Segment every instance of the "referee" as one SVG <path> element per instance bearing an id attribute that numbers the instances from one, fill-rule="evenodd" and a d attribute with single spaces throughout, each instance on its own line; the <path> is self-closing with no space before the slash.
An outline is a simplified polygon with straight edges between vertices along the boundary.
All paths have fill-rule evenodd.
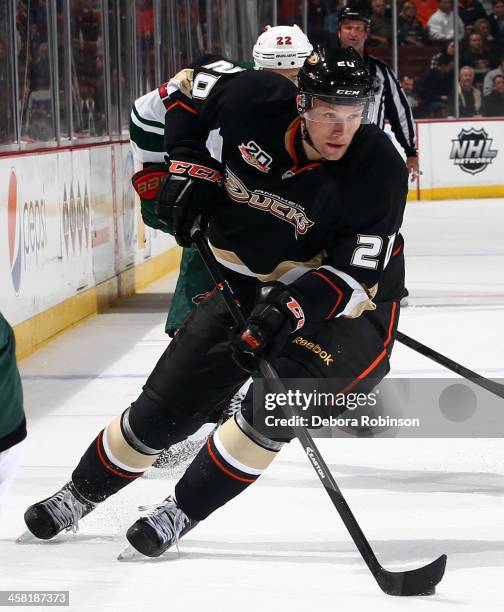
<path id="1" fill-rule="evenodd" d="M 353 8 L 346 6 L 339 12 L 338 27 L 338 34 L 341 47 L 346 48 L 352 46 L 364 59 L 372 75 L 378 78 L 380 86 L 375 98 L 374 123 L 383 130 L 386 118 L 388 120 L 397 140 L 404 150 L 411 181 L 417 178 L 419 171 L 414 124 L 410 106 L 395 74 L 387 64 L 378 59 L 368 55 L 364 48 L 365 42 L 368 38 L 371 18 L 369 14 L 358 8 Z"/>

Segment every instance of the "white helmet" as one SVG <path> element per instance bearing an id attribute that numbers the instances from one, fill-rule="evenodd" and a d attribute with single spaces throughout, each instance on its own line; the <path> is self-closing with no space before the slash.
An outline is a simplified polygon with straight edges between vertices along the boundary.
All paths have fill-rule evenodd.
<path id="1" fill-rule="evenodd" d="M 307 37 L 297 25 L 291 26 L 280 26 L 272 27 L 267 25 L 262 32 L 253 48 L 253 54 L 255 69 L 262 69 L 266 68 L 275 69 L 285 69 L 300 68 L 313 49 Z"/>

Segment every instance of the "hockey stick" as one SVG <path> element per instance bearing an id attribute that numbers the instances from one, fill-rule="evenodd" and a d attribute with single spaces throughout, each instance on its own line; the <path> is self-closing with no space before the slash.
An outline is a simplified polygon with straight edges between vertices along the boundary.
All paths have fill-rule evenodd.
<path id="1" fill-rule="evenodd" d="M 442 354 L 410 337 L 397 330 L 396 335 L 397 340 L 406 346 L 463 377 L 469 380 L 475 384 L 504 399 L 504 385 L 484 377 L 454 361 Z"/>
<path id="2" fill-rule="evenodd" d="M 379 562 L 325 462 L 307 429 L 300 426 L 291 426 L 294 432 L 344 523 L 365 562 L 382 590 L 387 594 L 405 596 L 432 594 L 444 575 L 447 557 L 443 555 L 427 565 L 413 570 L 394 572 L 385 569 Z M 239 325 L 245 324 L 245 318 L 235 300 L 230 286 L 225 279 L 203 234 L 199 227 L 192 230 L 193 242 L 221 294 L 235 323 Z M 285 393 L 285 389 L 276 371 L 266 359 L 258 357 L 257 361 L 259 369 L 264 378 L 268 380 L 268 384 L 275 393 Z M 283 408 L 287 417 L 295 416 L 294 409 L 288 405 Z"/>

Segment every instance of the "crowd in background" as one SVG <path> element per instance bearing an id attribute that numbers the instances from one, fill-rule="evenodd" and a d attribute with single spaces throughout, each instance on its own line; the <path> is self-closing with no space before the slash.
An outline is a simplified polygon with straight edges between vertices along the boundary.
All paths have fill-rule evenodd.
<path id="1" fill-rule="evenodd" d="M 51 79 L 57 79 L 62 85 L 64 81 L 65 62 L 58 62 L 58 75 L 52 74 L 49 55 L 48 27 L 49 13 L 47 0 L 16 0 L 16 43 L 21 131 L 24 140 L 49 141 L 54 135 L 54 103 L 51 90 Z M 71 44 L 70 62 L 72 66 L 71 89 L 71 101 L 74 130 L 77 135 L 94 136 L 105 133 L 105 104 L 102 20 L 100 4 L 93 0 L 72 0 L 70 4 L 71 16 L 70 40 Z M 57 2 L 56 20 L 58 55 L 62 58 L 65 40 L 63 3 Z M 65 102 L 60 99 L 60 106 Z"/>
<path id="2" fill-rule="evenodd" d="M 0 143 L 13 141 L 12 78 L 9 74 L 9 57 L 15 52 L 16 58 L 20 133 L 23 141 L 47 141 L 54 137 L 56 108 L 51 85 L 56 79 L 60 93 L 59 106 L 60 132 L 69 132 L 69 113 L 71 113 L 73 134 L 78 137 L 97 136 L 108 133 L 104 71 L 104 41 L 102 3 L 98 0 L 55 0 L 58 62 L 51 64 L 48 28 L 50 13 L 47 0 L 15 0 L 15 40 L 8 39 L 9 20 L 6 2 L 0 8 L 0 105 L 3 119 L 0 129 Z M 398 76 L 416 118 L 441 118 L 453 116 L 457 95 L 460 117 L 504 117 L 504 0 L 459 0 L 458 15 L 454 20 L 452 0 L 397 0 Z M 210 15 L 205 0 L 190 0 L 190 15 L 185 15 L 186 2 L 176 2 L 170 14 L 168 1 L 161 3 L 163 20 L 160 25 L 162 37 L 171 36 L 169 20 L 175 16 L 178 30 L 177 53 L 170 64 L 162 59 L 161 74 L 167 79 L 166 72 L 176 64 L 187 62 L 185 31 L 192 27 L 195 52 L 216 51 L 226 54 L 226 15 L 231 2 L 237 1 L 236 11 L 245 11 L 247 3 L 236 0 L 212 0 Z M 309 0 L 307 4 L 308 35 L 313 44 L 338 45 L 338 12 L 347 3 L 369 12 L 371 19 L 366 49 L 367 53 L 391 63 L 393 31 L 391 4 L 394 0 Z M 153 0 L 135 0 L 136 62 L 140 91 L 133 92 L 133 97 L 156 86 Z M 112 76 L 110 90 L 111 106 L 118 106 L 118 92 L 128 85 L 130 95 L 133 89 L 117 67 L 127 65 L 131 44 L 122 44 L 116 58 L 109 52 Z M 278 24 L 304 26 L 303 2 L 299 0 L 277 0 Z M 119 22 L 127 20 L 130 3 L 109 3 L 109 22 L 116 23 L 112 8 L 120 14 Z M 262 15 L 272 15 L 273 0 L 258 0 L 258 21 L 269 19 Z M 458 86 L 454 87 L 455 31 L 459 36 L 459 65 Z M 64 6 L 70 7 L 70 33 L 65 36 Z M 232 59 L 249 59 L 239 31 L 237 48 L 245 56 Z M 129 114 L 130 96 L 124 95 L 125 117 Z M 70 61 L 70 93 L 64 85 Z M 210 29 L 214 32 L 211 48 L 207 49 Z M 70 54 L 65 48 L 65 40 L 70 40 Z"/>
<path id="3" fill-rule="evenodd" d="M 455 20 L 452 0 L 397 0 L 398 73 L 401 83 L 410 103 L 415 118 L 444 118 L 454 115 L 454 98 L 458 96 L 460 117 L 491 117 L 504 116 L 504 0 L 458 0 L 458 15 Z M 308 7 L 308 34 L 311 42 L 338 45 L 338 11 L 346 3 L 369 13 L 371 17 L 370 28 L 366 48 L 368 53 L 390 63 L 392 58 L 393 25 L 392 20 L 392 0 L 340 0 L 336 1 L 310 0 Z M 300 23 L 299 0 L 280 0 L 279 21 Z M 457 31 L 459 42 L 459 71 L 457 92 L 454 87 L 454 40 Z"/>

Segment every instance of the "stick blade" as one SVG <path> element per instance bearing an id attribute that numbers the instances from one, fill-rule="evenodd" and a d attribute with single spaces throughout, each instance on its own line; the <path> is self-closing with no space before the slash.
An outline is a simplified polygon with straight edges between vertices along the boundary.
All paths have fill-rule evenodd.
<path id="1" fill-rule="evenodd" d="M 391 572 L 382 568 L 376 577 L 378 583 L 380 587 L 386 594 L 398 596 L 409 596 L 430 595 L 435 593 L 435 587 L 442 579 L 444 575 L 447 559 L 447 555 L 442 555 L 426 566 L 403 572 Z"/>

